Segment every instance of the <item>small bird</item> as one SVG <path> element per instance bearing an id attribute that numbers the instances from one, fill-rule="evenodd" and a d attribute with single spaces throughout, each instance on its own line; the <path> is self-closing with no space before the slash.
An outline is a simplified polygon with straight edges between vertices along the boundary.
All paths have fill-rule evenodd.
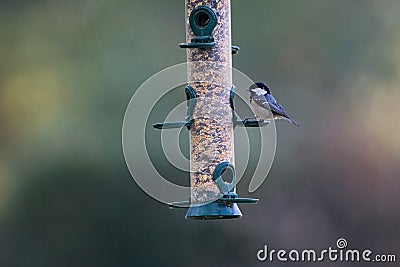
<path id="1" fill-rule="evenodd" d="M 285 119 L 289 121 L 294 125 L 300 127 L 298 123 L 291 119 L 289 117 L 282 106 L 280 105 L 272 95 L 268 86 L 268 85 L 263 82 L 256 82 L 247 89 L 251 94 L 250 97 L 250 103 L 257 118 L 261 119 L 265 121 L 269 121 L 273 118 L 274 119 Z"/>

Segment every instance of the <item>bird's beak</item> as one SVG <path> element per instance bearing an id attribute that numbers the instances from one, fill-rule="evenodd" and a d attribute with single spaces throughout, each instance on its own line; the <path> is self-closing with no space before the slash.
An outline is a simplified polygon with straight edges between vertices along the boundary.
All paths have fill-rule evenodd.
<path id="1" fill-rule="evenodd" d="M 245 90 L 245 91 L 250 92 L 250 89 L 248 88 L 246 89 Z"/>

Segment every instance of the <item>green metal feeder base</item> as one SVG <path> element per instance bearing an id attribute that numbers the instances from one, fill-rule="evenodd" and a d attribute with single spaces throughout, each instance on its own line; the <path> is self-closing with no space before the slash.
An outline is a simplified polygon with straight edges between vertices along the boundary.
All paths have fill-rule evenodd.
<path id="1" fill-rule="evenodd" d="M 187 219 L 207 220 L 216 219 L 230 219 L 239 218 L 243 216 L 237 204 L 235 203 L 225 203 L 217 201 L 218 202 L 214 202 L 204 205 L 192 205 L 189 209 L 185 217 Z"/>

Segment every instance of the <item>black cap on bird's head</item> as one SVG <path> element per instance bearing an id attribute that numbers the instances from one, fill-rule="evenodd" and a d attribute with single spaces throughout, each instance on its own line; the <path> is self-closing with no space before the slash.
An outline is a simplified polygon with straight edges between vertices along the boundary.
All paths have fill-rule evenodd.
<path id="1" fill-rule="evenodd" d="M 263 82 L 255 82 L 255 83 L 251 85 L 247 91 L 251 92 L 253 94 L 255 93 L 252 89 L 260 88 L 264 90 L 269 94 L 270 94 L 270 90 L 267 84 Z"/>

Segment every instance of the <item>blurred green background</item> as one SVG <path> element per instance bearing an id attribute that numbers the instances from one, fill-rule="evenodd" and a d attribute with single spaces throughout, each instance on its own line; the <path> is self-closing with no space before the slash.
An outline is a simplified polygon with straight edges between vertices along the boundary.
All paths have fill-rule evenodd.
<path id="1" fill-rule="evenodd" d="M 201 222 L 184 220 L 185 210 L 171 210 L 146 195 L 132 180 L 125 164 L 121 144 L 121 131 L 124 112 L 136 88 L 153 74 L 169 66 L 186 61 L 186 53 L 176 45 L 185 40 L 184 21 L 184 1 L 106 1 L 102 0 L 30 1 L 17 0 L 0 2 L 0 266 L 188 266 L 257 266 L 256 252 L 266 244 L 275 249 L 327 248 L 334 245 L 339 236 L 346 238 L 352 248 L 369 248 L 378 253 L 395 253 L 399 259 L 400 203 L 400 104 L 400 2 L 385 0 L 232 1 L 232 20 L 233 42 L 241 47 L 240 53 L 234 57 L 234 66 L 256 80 L 268 81 L 276 97 L 286 107 L 289 114 L 303 126 L 298 129 L 285 122 L 277 122 L 278 140 L 276 158 L 267 180 L 255 194 L 247 193 L 248 179 L 238 186 L 241 196 L 261 197 L 259 205 L 241 206 L 244 218 L 238 220 Z M 177 172 L 179 179 L 188 179 L 187 175 Z M 292 266 L 309 266 L 309 263 L 297 263 Z"/>

